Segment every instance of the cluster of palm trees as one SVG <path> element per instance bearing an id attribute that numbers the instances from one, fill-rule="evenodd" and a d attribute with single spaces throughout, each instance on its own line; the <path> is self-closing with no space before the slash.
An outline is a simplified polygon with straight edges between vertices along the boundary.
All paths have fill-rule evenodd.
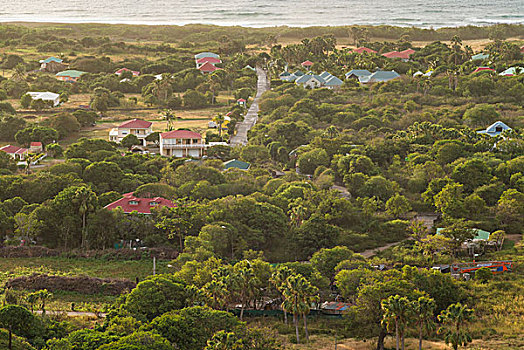
<path id="1" fill-rule="evenodd" d="M 405 335 L 409 327 L 416 330 L 418 334 L 419 344 L 419 349 L 422 350 L 422 341 L 425 333 L 431 333 L 436 327 L 434 314 L 436 306 L 434 299 L 424 296 L 419 297 L 417 300 L 412 301 L 403 296 L 395 295 L 381 301 L 381 306 L 383 313 L 383 318 L 382 323 L 387 327 L 388 331 L 395 331 L 396 341 L 396 350 L 405 349 Z M 474 311 L 459 303 L 451 305 L 438 316 L 438 320 L 442 323 L 442 327 L 438 329 L 438 333 L 443 333 L 446 343 L 452 345 L 453 349 L 457 350 L 459 345 L 465 345 L 471 341 L 471 337 L 464 327 L 466 323 L 472 319 Z"/>
<path id="2" fill-rule="evenodd" d="M 306 341 L 309 341 L 309 336 L 307 324 L 307 316 L 311 309 L 311 305 L 319 300 L 318 293 L 318 289 L 309 282 L 304 276 L 295 273 L 287 267 L 279 267 L 273 274 L 271 280 L 275 287 L 279 292 L 281 296 L 285 322 L 287 323 L 287 313 L 293 314 L 293 322 L 295 327 L 297 343 L 300 343 L 299 324 L 299 318 L 303 317 L 304 328 Z"/>

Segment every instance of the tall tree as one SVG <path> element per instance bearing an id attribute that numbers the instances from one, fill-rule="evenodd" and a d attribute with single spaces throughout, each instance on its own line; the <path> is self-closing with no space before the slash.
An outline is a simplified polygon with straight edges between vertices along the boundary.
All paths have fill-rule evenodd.
<path id="1" fill-rule="evenodd" d="M 454 350 L 457 350 L 459 346 L 464 346 L 471 342 L 472 340 L 471 336 L 465 328 L 466 324 L 474 318 L 474 309 L 467 309 L 467 305 L 463 305 L 460 303 L 450 305 L 446 310 L 442 311 L 438 317 L 438 320 L 444 324 L 439 330 L 439 333 L 444 333 L 445 340 L 446 344 L 451 344 Z"/>
<path id="2" fill-rule="evenodd" d="M 381 306 L 384 312 L 383 321 L 389 331 L 394 324 L 396 339 L 396 350 L 399 350 L 399 343 L 401 340 L 402 346 L 400 347 L 404 350 L 404 336 L 412 311 L 410 301 L 406 297 L 402 297 L 398 295 L 394 295 L 382 301 Z"/>

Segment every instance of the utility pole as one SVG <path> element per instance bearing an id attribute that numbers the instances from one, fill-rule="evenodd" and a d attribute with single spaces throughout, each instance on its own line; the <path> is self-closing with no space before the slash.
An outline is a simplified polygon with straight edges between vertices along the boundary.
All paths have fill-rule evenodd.
<path id="1" fill-rule="evenodd" d="M 153 275 L 156 275 L 156 257 L 153 257 Z"/>

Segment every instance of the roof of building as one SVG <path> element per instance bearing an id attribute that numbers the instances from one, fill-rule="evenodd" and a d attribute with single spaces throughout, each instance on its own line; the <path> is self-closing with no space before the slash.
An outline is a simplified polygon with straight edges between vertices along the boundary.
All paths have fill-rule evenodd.
<path id="1" fill-rule="evenodd" d="M 339 86 L 343 85 L 343 81 L 337 77 L 331 75 L 327 80 L 326 78 L 325 85 L 328 86 Z"/>
<path id="2" fill-rule="evenodd" d="M 30 145 L 32 147 L 41 147 L 42 145 L 42 143 L 40 142 L 31 142 Z"/>
<path id="3" fill-rule="evenodd" d="M 114 73 L 118 75 L 119 75 L 123 73 L 124 71 L 128 71 L 132 72 L 133 75 L 136 76 L 140 75 L 140 72 L 138 71 L 134 71 L 127 68 L 122 68 L 118 70 Z"/>
<path id="4" fill-rule="evenodd" d="M 219 69 L 209 62 L 205 62 L 203 65 L 198 68 L 200 71 L 205 72 L 214 72 L 214 71 Z"/>
<path id="5" fill-rule="evenodd" d="M 25 153 L 29 151 L 28 149 L 12 145 L 7 145 L 0 148 L 0 151 L 2 151 L 9 154 L 20 154 Z"/>
<path id="6" fill-rule="evenodd" d="M 58 58 L 52 56 L 46 59 L 38 61 L 41 63 L 48 63 L 53 62 L 62 63 L 63 61 L 62 59 Z"/>
<path id="7" fill-rule="evenodd" d="M 500 73 L 498 74 L 501 76 L 512 76 L 524 73 L 524 68 L 519 66 L 515 67 L 511 67 Z"/>
<path id="8" fill-rule="evenodd" d="M 473 240 L 488 240 L 490 236 L 490 232 L 476 228 L 472 228 L 475 234 Z M 437 228 L 436 230 L 436 234 L 439 235 L 443 234 L 442 233 L 442 230 L 446 229 L 444 228 Z"/>
<path id="9" fill-rule="evenodd" d="M 400 76 L 397 72 L 393 71 L 377 71 L 369 76 L 365 76 L 359 77 L 359 81 L 362 83 L 366 83 L 383 82 L 391 80 L 400 77 Z"/>
<path id="10" fill-rule="evenodd" d="M 174 203 L 166 199 L 161 197 L 147 198 L 142 198 L 134 196 L 133 192 L 123 194 L 123 198 L 116 201 L 105 206 L 106 209 L 112 210 L 121 207 L 124 213 L 130 213 L 134 211 L 143 214 L 151 214 L 151 209 L 157 207 L 167 207 L 171 208 L 175 207 Z"/>
<path id="11" fill-rule="evenodd" d="M 220 56 L 214 53 L 208 52 L 203 52 L 195 55 L 195 60 L 198 60 L 205 57 L 211 57 L 219 59 L 220 57 Z"/>
<path id="12" fill-rule="evenodd" d="M 326 82 L 325 81 L 322 77 L 318 75 L 312 75 L 308 74 L 301 76 L 294 81 L 298 84 L 304 84 L 308 82 L 308 81 L 312 79 L 316 79 L 318 81 L 322 84 Z"/>
<path id="13" fill-rule="evenodd" d="M 321 304 L 321 309 L 326 310 L 342 311 L 349 310 L 349 309 L 352 305 L 348 303 L 336 302 L 325 302 Z"/>
<path id="14" fill-rule="evenodd" d="M 472 74 L 475 73 L 483 71 L 493 71 L 494 73 L 495 69 L 488 67 L 477 67 L 472 73 Z"/>
<path id="15" fill-rule="evenodd" d="M 299 70 L 296 71 L 292 74 L 296 76 L 301 76 L 305 74 L 301 71 Z"/>
<path id="16" fill-rule="evenodd" d="M 232 159 L 223 163 L 225 169 L 236 168 L 242 170 L 248 170 L 250 167 L 250 163 L 242 161 L 236 159 Z"/>
<path id="17" fill-rule="evenodd" d="M 503 122 L 501 121 L 496 121 L 496 122 L 492 124 L 489 126 L 484 130 L 477 131 L 477 133 L 482 134 L 487 134 L 491 136 L 496 136 L 500 134 L 506 130 L 511 130 L 511 128 Z M 501 129 L 501 131 L 497 131 L 497 129 Z"/>
<path id="18" fill-rule="evenodd" d="M 346 78 L 351 77 L 349 76 L 353 75 L 357 77 L 364 76 L 370 76 L 372 73 L 370 71 L 363 69 L 353 69 L 345 74 Z"/>
<path id="19" fill-rule="evenodd" d="M 360 47 L 354 50 L 353 51 L 353 52 L 360 53 L 366 52 L 369 53 L 377 53 L 377 51 L 370 49 L 366 47 Z"/>
<path id="20" fill-rule="evenodd" d="M 60 96 L 61 95 L 51 92 L 27 92 L 27 94 L 31 96 L 32 99 L 51 100 L 53 101 L 59 98 Z"/>
<path id="21" fill-rule="evenodd" d="M 285 71 L 279 74 L 281 75 L 278 76 L 282 77 L 289 76 L 292 74 L 286 71 Z"/>
<path id="22" fill-rule="evenodd" d="M 489 54 L 481 53 L 474 55 L 471 57 L 471 60 L 482 60 L 487 59 L 491 56 Z"/>
<path id="23" fill-rule="evenodd" d="M 416 52 L 414 49 L 408 48 L 410 49 L 407 49 L 399 52 L 404 53 L 410 55 Z"/>
<path id="24" fill-rule="evenodd" d="M 242 98 L 241 98 L 236 101 L 238 102 L 242 102 L 240 103 L 245 102 L 246 102 L 246 100 Z"/>
<path id="25" fill-rule="evenodd" d="M 381 55 L 388 58 L 396 58 L 405 59 L 409 59 L 410 55 L 411 55 L 410 53 L 394 51 L 390 51 Z"/>
<path id="26" fill-rule="evenodd" d="M 303 66 L 307 66 L 309 67 L 313 65 L 314 63 L 308 60 L 305 61 L 300 64 Z"/>
<path id="27" fill-rule="evenodd" d="M 152 123 L 152 122 L 147 121 L 140 119 L 133 119 L 128 121 L 127 121 L 118 126 L 118 128 L 138 128 L 147 129 L 151 127 Z"/>
<path id="28" fill-rule="evenodd" d="M 219 58 L 211 57 L 202 57 L 204 58 L 197 59 L 195 63 L 202 64 L 206 62 L 210 62 L 208 63 L 215 64 L 222 63 L 222 62 Z"/>
<path id="29" fill-rule="evenodd" d="M 76 70 L 66 70 L 56 74 L 56 76 L 61 76 L 77 78 L 86 73 L 87 72 L 84 72 Z"/>
<path id="30" fill-rule="evenodd" d="M 197 138 L 200 139 L 203 137 L 199 133 L 187 130 L 172 130 L 174 131 L 165 132 L 160 134 L 161 138 L 166 139 L 193 139 Z"/>

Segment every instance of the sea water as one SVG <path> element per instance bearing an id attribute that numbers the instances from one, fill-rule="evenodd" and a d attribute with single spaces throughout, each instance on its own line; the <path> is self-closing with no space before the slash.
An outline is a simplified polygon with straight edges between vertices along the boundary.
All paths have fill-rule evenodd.
<path id="1" fill-rule="evenodd" d="M 470 25 L 485 25 L 499 23 L 513 23 L 524 24 L 524 0 L 323 0 L 191 0 L 6 0 L 0 0 L 0 22 L 17 21 L 46 22 L 81 22 L 147 24 L 170 24 L 181 25 L 193 23 L 224 25 L 237 25 L 257 27 L 286 25 L 290 26 L 347 25 L 357 24 L 411 26 L 430 28 Z"/>

